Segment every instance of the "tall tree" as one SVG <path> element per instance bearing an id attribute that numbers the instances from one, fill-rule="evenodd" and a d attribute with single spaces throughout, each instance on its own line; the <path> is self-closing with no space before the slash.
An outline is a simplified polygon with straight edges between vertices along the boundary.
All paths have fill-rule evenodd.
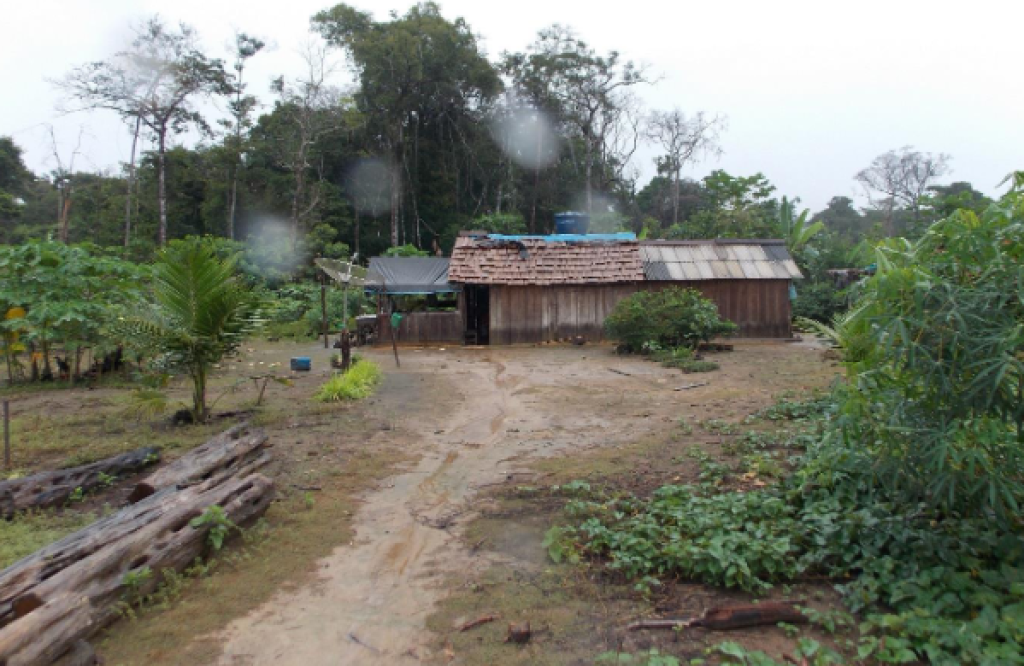
<path id="1" fill-rule="evenodd" d="M 629 142 L 622 144 L 623 124 L 635 122 L 631 97 L 627 94 L 628 88 L 652 81 L 645 68 L 623 60 L 617 51 L 601 56 L 569 28 L 557 24 L 540 32 L 538 39 L 526 53 L 506 56 L 506 69 L 510 69 L 518 86 L 530 90 L 535 97 L 557 99 L 561 114 L 560 120 L 568 125 L 582 144 L 582 171 L 584 176 L 586 209 L 593 213 L 595 184 L 599 179 L 597 171 L 609 167 L 623 169 L 632 151 L 628 148 Z M 639 128 L 633 124 L 633 132 Z"/>
<path id="2" fill-rule="evenodd" d="M 227 91 L 227 77 L 221 60 L 208 58 L 199 48 L 197 34 L 189 25 L 181 24 L 176 31 L 168 28 L 157 16 L 143 24 L 129 48 L 116 54 L 109 60 L 90 63 L 73 70 L 58 84 L 70 98 L 88 107 L 113 110 L 126 119 L 138 122 L 152 133 L 156 143 L 159 175 L 158 200 L 159 214 L 158 241 L 161 246 L 167 243 L 167 229 L 166 153 L 168 139 L 193 127 L 208 131 L 208 127 L 195 105 L 196 98 Z"/>
<path id="3" fill-rule="evenodd" d="M 922 199 L 936 180 L 949 172 L 950 155 L 916 152 L 912 146 L 905 146 L 897 150 L 891 150 L 875 158 L 870 166 L 857 173 L 854 179 L 861 184 L 872 204 L 884 211 L 886 231 L 890 236 L 895 234 L 894 213 L 900 206 L 912 211 L 915 222 L 919 221 Z"/>
<path id="4" fill-rule="evenodd" d="M 316 207 L 320 198 L 320 187 L 310 187 L 308 181 L 311 169 L 316 169 L 318 183 L 323 180 L 323 163 L 313 164 L 311 160 L 315 150 L 324 138 L 341 131 L 345 122 L 342 92 L 329 81 L 337 70 L 328 49 L 321 45 L 309 43 L 303 55 L 306 67 L 304 75 L 290 81 L 281 76 L 273 82 L 272 89 L 278 96 L 277 109 L 288 121 L 279 149 L 279 161 L 290 173 L 293 181 L 289 209 L 289 222 L 290 236 L 293 247 L 299 238 L 303 221 Z"/>
<path id="5" fill-rule="evenodd" d="M 8 226 L 13 226 L 14 220 L 21 216 L 21 206 L 19 199 L 32 177 L 23 161 L 21 148 L 16 145 L 10 137 L 0 136 L 0 233 L 0 242 L 11 242 L 11 230 Z"/>
<path id="6" fill-rule="evenodd" d="M 390 239 L 393 246 L 399 246 L 403 196 L 409 194 L 417 239 L 422 218 L 419 210 L 421 145 L 428 137 L 439 144 L 438 167 L 453 170 L 456 187 L 467 179 L 461 172 L 468 167 L 488 177 L 474 152 L 473 124 L 464 121 L 500 93 L 501 83 L 493 67 L 479 49 L 476 38 L 464 20 L 446 21 L 435 3 L 416 4 L 402 17 L 393 14 L 390 21 L 376 23 L 368 13 L 340 4 L 315 16 L 312 23 L 328 41 L 345 49 L 361 82 L 355 97 L 359 110 L 367 120 L 367 132 L 376 138 L 377 146 L 390 163 L 391 189 Z M 444 151 L 453 157 L 445 160 Z M 458 209 L 458 193 L 454 205 Z"/>
<path id="7" fill-rule="evenodd" d="M 678 107 L 670 111 L 653 111 L 650 115 L 647 124 L 647 137 L 663 151 L 663 155 L 655 159 L 658 172 L 672 177 L 672 225 L 677 224 L 679 220 L 680 188 L 682 169 L 688 164 L 708 155 L 720 155 L 722 151 L 719 142 L 720 133 L 725 127 L 726 119 L 719 116 L 710 117 L 701 110 L 689 119 Z"/>
<path id="8" fill-rule="evenodd" d="M 247 84 L 243 78 L 247 62 L 264 48 L 265 44 L 262 40 L 239 32 L 235 37 L 235 47 L 233 67 L 234 73 L 229 81 L 229 107 L 231 118 L 224 122 L 228 133 L 224 142 L 229 153 L 230 165 L 230 186 L 227 234 L 230 239 L 235 239 L 236 229 L 238 174 L 245 149 L 245 136 L 253 125 L 253 112 L 259 103 L 255 96 L 246 94 Z"/>

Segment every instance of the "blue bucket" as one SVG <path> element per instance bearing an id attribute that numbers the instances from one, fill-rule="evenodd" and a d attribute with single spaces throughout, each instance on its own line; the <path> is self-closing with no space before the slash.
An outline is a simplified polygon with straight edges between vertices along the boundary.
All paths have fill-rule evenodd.
<path id="1" fill-rule="evenodd" d="M 290 359 L 290 367 L 292 371 L 311 371 L 311 357 L 294 357 Z"/>

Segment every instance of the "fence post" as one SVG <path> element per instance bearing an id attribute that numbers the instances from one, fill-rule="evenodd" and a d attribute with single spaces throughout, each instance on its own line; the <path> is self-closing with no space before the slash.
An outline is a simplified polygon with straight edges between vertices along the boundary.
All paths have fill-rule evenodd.
<path id="1" fill-rule="evenodd" d="M 9 401 L 4 399 L 3 404 L 3 422 L 4 444 L 4 463 L 5 469 L 10 470 L 11 466 L 10 435 L 10 416 Z"/>

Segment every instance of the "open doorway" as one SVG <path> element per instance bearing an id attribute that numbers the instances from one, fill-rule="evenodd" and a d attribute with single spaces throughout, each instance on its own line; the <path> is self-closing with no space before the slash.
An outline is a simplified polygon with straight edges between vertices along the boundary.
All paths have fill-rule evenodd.
<path id="1" fill-rule="evenodd" d="M 489 345 L 489 290 L 488 286 L 466 285 L 464 289 L 466 308 L 466 318 L 465 345 Z"/>

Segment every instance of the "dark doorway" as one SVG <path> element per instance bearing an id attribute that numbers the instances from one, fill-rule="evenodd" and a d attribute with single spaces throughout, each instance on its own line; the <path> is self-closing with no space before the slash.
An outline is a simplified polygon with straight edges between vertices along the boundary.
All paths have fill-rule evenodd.
<path id="1" fill-rule="evenodd" d="M 466 308 L 466 318 L 465 345 L 489 345 L 489 288 L 485 286 L 467 285 L 464 289 Z"/>

